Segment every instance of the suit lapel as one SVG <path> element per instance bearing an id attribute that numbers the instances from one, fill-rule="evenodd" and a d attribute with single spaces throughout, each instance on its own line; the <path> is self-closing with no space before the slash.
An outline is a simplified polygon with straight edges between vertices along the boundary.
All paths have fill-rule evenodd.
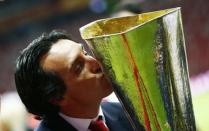
<path id="1" fill-rule="evenodd" d="M 110 130 L 111 131 L 133 131 L 133 128 L 132 128 L 130 123 L 125 115 L 125 114 L 120 104 L 119 103 L 115 103 L 105 102 L 103 103 L 102 104 L 102 110 L 105 117 L 106 123 L 108 127 Z"/>

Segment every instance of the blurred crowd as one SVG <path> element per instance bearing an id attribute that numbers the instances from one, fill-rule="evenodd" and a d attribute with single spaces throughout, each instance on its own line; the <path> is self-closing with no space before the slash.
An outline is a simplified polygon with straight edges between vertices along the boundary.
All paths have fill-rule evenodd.
<path id="1" fill-rule="evenodd" d="M 1 105 L 0 122 L 0 131 L 32 131 L 34 127 L 38 124 L 38 121 L 34 119 L 33 115 L 29 114 L 26 110 L 17 93 L 17 92 L 13 91 L 15 92 L 5 92 L 5 93 L 1 95 Z"/>

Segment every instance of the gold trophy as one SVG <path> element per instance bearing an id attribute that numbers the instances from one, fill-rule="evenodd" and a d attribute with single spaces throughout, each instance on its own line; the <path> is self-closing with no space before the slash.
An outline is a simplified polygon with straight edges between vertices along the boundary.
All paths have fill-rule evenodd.
<path id="1" fill-rule="evenodd" d="M 81 36 L 87 43 L 92 50 L 96 58 L 100 61 L 104 68 L 104 70 L 112 83 L 116 95 L 123 106 L 132 125 L 134 130 L 139 130 L 143 126 L 146 131 L 195 131 L 196 129 L 192 103 L 188 75 L 187 58 L 186 60 L 185 46 L 180 8 L 173 8 L 171 9 L 145 13 L 132 16 L 104 19 L 95 21 L 80 28 Z"/>

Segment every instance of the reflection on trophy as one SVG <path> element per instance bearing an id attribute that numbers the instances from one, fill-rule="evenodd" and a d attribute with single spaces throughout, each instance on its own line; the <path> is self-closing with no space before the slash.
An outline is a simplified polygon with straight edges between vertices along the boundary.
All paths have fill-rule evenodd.
<path id="1" fill-rule="evenodd" d="M 133 16 L 104 19 L 93 22 L 82 27 L 80 30 L 82 38 L 84 39 L 91 48 L 95 56 L 101 63 L 114 88 L 115 93 L 123 106 L 134 129 L 137 130 L 142 126 L 148 131 L 154 130 L 159 131 L 191 131 L 196 130 L 193 110 L 189 83 L 188 76 L 188 71 L 183 32 L 180 8 L 174 8 L 165 10 L 146 13 Z"/>

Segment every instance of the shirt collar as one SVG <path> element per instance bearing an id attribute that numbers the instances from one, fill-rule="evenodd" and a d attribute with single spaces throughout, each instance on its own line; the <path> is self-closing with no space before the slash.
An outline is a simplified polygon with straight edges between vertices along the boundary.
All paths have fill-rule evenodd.
<path id="1" fill-rule="evenodd" d="M 92 120 L 98 120 L 96 119 L 100 116 L 102 116 L 103 121 L 105 122 L 105 118 L 103 112 L 102 113 L 102 109 L 100 106 L 99 111 L 98 115 L 94 118 L 92 119 L 77 118 L 71 117 L 70 117 L 60 112 L 59 115 L 65 120 L 69 123 L 75 128 L 80 131 L 88 131 L 88 128 Z"/>

